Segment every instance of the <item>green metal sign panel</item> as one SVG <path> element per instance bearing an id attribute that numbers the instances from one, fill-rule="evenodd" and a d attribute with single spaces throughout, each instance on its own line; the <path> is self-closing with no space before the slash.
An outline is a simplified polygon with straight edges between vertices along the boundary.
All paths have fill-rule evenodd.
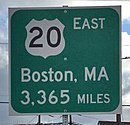
<path id="1" fill-rule="evenodd" d="M 9 9 L 10 17 L 9 21 L 10 31 L 10 81 L 10 100 L 12 109 L 18 113 L 89 113 L 115 113 L 121 109 L 121 86 L 120 84 L 121 80 L 120 47 L 121 49 L 120 40 L 120 7 L 111 7 L 94 7 L 72 8 L 67 7 L 59 8 L 15 8 Z"/>

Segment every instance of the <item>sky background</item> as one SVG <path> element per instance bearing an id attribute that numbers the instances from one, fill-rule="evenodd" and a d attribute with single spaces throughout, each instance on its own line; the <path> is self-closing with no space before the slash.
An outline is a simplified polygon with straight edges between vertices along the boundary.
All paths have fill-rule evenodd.
<path id="1" fill-rule="evenodd" d="M 126 57 L 130 57 L 130 1 L 101 1 L 88 1 L 82 0 L 84 1 L 72 0 L 43 0 L 0 0 L 0 102 L 4 101 L 9 101 L 9 97 L 8 72 L 8 7 L 36 7 L 62 7 L 63 5 L 74 6 L 92 6 L 111 5 L 121 5 L 122 7 L 122 58 Z M 0 103 L 0 125 L 11 125 L 21 123 L 29 124 L 30 123 L 36 123 L 37 121 L 37 117 L 36 115 L 30 116 L 9 116 L 9 109 L 8 104 L 2 104 Z M 122 62 L 122 104 L 125 105 L 130 105 L 130 59 L 123 59 Z M 116 115 L 100 115 L 96 114 L 98 115 L 74 115 L 72 116 L 73 122 L 78 123 L 80 123 L 86 125 L 96 125 L 96 123 L 100 120 L 109 120 L 111 121 L 116 119 Z M 46 123 L 53 122 L 61 122 L 62 120 L 62 115 L 54 115 L 54 117 L 52 117 L 45 115 L 46 116 L 42 116 L 42 122 Z M 127 107 L 123 106 L 122 109 L 122 121 L 125 121 L 130 122 L 130 107 Z"/>

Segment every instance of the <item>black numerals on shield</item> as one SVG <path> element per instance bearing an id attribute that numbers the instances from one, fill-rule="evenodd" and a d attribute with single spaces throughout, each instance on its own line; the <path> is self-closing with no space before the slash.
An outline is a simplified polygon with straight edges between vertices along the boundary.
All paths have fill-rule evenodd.
<path id="1" fill-rule="evenodd" d="M 48 45 L 52 47 L 56 47 L 60 44 L 61 38 L 61 34 L 59 28 L 52 26 L 54 27 L 50 27 L 47 32 L 47 39 Z M 54 44 L 52 43 L 50 38 L 51 34 L 51 33 L 54 29 L 57 33 L 58 38 L 57 36 L 57 42 Z"/>
<path id="2" fill-rule="evenodd" d="M 45 36 L 48 44 L 50 47 L 55 47 L 59 46 L 61 39 L 61 33 L 59 28 L 54 26 L 52 27 L 50 27 L 47 31 L 47 36 Z M 38 33 L 37 35 L 32 38 L 30 42 L 29 47 L 43 47 L 43 44 L 38 43 L 40 44 L 36 43 L 37 40 L 41 38 L 44 34 L 43 35 L 43 30 L 39 27 L 32 27 L 29 32 L 32 33 L 35 31 L 39 32 Z M 57 41 L 55 42 L 56 41 L 52 41 L 51 36 L 52 31 L 55 31 L 57 34 Z"/>
<path id="3" fill-rule="evenodd" d="M 37 36 L 33 37 L 31 41 L 30 42 L 29 48 L 30 47 L 43 47 L 43 44 L 36 44 L 35 41 L 40 38 L 42 37 L 43 33 L 42 29 L 39 27 L 35 27 L 31 28 L 29 32 L 32 33 L 35 31 L 38 31 L 39 33 Z"/>

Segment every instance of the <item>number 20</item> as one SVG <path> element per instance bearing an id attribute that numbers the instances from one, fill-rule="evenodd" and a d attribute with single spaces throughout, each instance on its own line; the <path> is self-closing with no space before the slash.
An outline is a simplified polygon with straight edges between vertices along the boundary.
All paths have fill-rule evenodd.
<path id="1" fill-rule="evenodd" d="M 50 47 L 56 47 L 60 44 L 61 38 L 61 33 L 59 28 L 55 26 L 50 27 L 47 31 L 47 36 L 44 36 L 48 38 L 46 38 L 47 40 L 47 42 Z M 43 44 L 38 44 L 35 42 L 43 36 L 43 30 L 39 27 L 32 27 L 29 32 L 32 33 L 35 31 L 38 31 L 38 35 L 34 36 L 31 40 L 29 46 L 30 47 L 43 47 Z M 57 41 L 55 42 L 51 41 L 51 33 L 52 31 L 56 31 L 57 35 Z"/>

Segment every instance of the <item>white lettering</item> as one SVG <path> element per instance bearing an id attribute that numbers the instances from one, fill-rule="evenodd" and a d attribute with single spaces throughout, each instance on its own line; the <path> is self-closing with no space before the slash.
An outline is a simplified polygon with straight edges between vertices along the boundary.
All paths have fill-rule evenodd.
<path id="1" fill-rule="evenodd" d="M 93 94 L 90 94 L 90 103 L 92 104 L 96 103 L 96 100 L 94 100 Z"/>
<path id="2" fill-rule="evenodd" d="M 54 70 L 53 72 L 51 67 L 48 72 L 49 76 L 49 81 L 51 82 L 55 81 L 54 80 L 52 75 L 54 74 Z"/>
<path id="3" fill-rule="evenodd" d="M 90 28 L 90 26 L 87 18 L 86 17 L 82 26 L 82 28 L 83 30 L 86 26 L 89 30 Z"/>
<path id="4" fill-rule="evenodd" d="M 24 82 L 29 82 L 31 80 L 30 73 L 31 72 L 30 69 L 26 68 L 21 68 L 21 75 L 22 73 L 21 77 L 21 81 Z"/>
<path id="5" fill-rule="evenodd" d="M 103 101 L 107 104 L 108 103 L 110 103 L 110 95 L 109 94 L 105 94 L 104 97 L 105 100 Z"/>
<path id="6" fill-rule="evenodd" d="M 107 80 L 105 81 L 109 81 L 109 80 L 105 67 L 101 67 L 101 69 L 97 80 L 100 81 L 102 77 L 103 79 L 103 77 Z"/>
<path id="7" fill-rule="evenodd" d="M 75 17 L 74 20 L 74 29 L 81 29 L 81 27 L 79 27 L 79 22 L 81 19 L 81 17 Z"/>
<path id="8" fill-rule="evenodd" d="M 94 18 L 88 18 L 74 17 L 73 22 L 73 29 L 75 30 L 79 30 L 83 29 L 81 30 L 88 29 L 88 30 L 92 29 L 96 30 L 97 29 L 103 29 L 104 27 L 105 18 L 104 17 L 100 18 L 102 17 L 97 18 L 93 17 Z"/>
<path id="9" fill-rule="evenodd" d="M 28 82 L 32 80 L 32 81 L 36 83 L 37 82 L 41 81 L 42 82 L 49 82 L 47 81 L 52 82 L 59 82 L 64 81 L 66 82 L 71 81 L 73 82 L 75 80 L 74 75 L 72 71 L 62 71 L 64 72 L 60 71 L 54 71 L 53 68 L 49 68 L 49 70 L 47 71 L 41 71 L 43 72 L 36 71 L 32 71 L 28 68 L 21 68 L 21 82 Z"/>
<path id="10" fill-rule="evenodd" d="M 103 29 L 104 27 L 104 22 L 105 18 L 99 18 L 99 19 L 101 23 L 101 27 L 99 28 Z"/>
<path id="11" fill-rule="evenodd" d="M 63 77 L 63 76 L 62 72 L 58 71 L 57 71 L 54 76 L 56 81 L 58 82 L 62 81 Z"/>
<path id="12" fill-rule="evenodd" d="M 92 81 L 92 77 L 94 82 L 96 79 L 96 67 L 93 67 L 91 71 L 91 73 L 88 68 L 89 67 L 85 67 L 85 81 L 88 81 L 88 77 L 90 81 L 91 79 Z"/>
<path id="13" fill-rule="evenodd" d="M 107 72 L 105 68 L 106 67 L 100 67 L 102 68 L 98 71 L 100 71 L 98 75 L 97 68 L 96 67 L 92 67 L 92 70 L 89 70 L 88 67 L 85 67 L 85 81 L 89 81 L 87 80 L 93 81 L 97 81 L 95 80 L 100 81 L 101 81 L 101 79 L 105 78 L 106 81 L 109 81 L 109 76 L 108 78 Z"/>
<path id="14" fill-rule="evenodd" d="M 42 80 L 40 81 L 44 82 L 47 82 L 48 81 L 47 72 L 45 71 L 43 71 L 41 75 L 42 75 Z"/>
<path id="15" fill-rule="evenodd" d="M 97 103 L 103 103 L 103 94 L 97 94 Z"/>
<path id="16" fill-rule="evenodd" d="M 73 81 L 73 72 L 71 71 L 65 71 L 65 81 L 68 81 L 68 77 L 70 81 Z"/>
<path id="17" fill-rule="evenodd" d="M 92 24 L 94 25 L 90 26 L 93 28 L 91 29 L 97 29 L 98 27 L 97 18 L 93 18 L 92 20 Z"/>
<path id="18" fill-rule="evenodd" d="M 32 73 L 32 79 L 34 82 L 38 82 L 40 79 L 40 73 L 36 71 Z"/>
<path id="19" fill-rule="evenodd" d="M 110 95 L 108 94 L 104 94 L 98 93 L 100 94 L 78 94 L 77 97 L 77 103 L 80 104 L 101 104 L 105 103 L 106 104 L 110 103 Z"/>
<path id="20" fill-rule="evenodd" d="M 78 98 L 77 96 L 78 100 L 78 104 L 83 103 L 84 105 L 85 101 L 85 94 L 82 95 L 82 98 L 78 93 Z"/>

